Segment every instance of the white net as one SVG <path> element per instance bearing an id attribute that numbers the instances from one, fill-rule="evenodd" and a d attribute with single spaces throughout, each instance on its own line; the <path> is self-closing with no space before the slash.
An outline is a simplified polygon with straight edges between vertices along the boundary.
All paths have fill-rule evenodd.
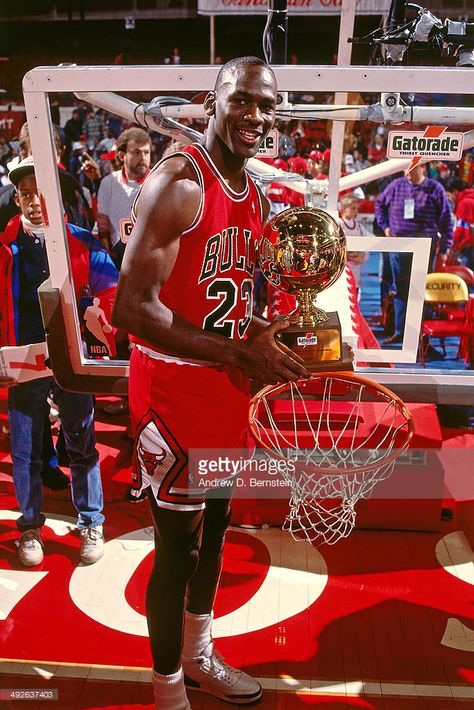
<path id="1" fill-rule="evenodd" d="M 282 467 L 281 472 L 290 489 L 290 509 L 283 526 L 297 539 L 305 538 L 310 542 L 324 542 L 332 544 L 349 535 L 355 525 L 357 500 L 370 497 L 375 485 L 391 475 L 397 458 L 408 446 L 414 431 L 411 415 L 401 400 L 387 389 L 351 373 L 320 373 L 308 380 L 265 388 L 252 399 L 250 414 L 251 430 L 258 443 L 271 455 L 292 462 L 292 466 Z"/>

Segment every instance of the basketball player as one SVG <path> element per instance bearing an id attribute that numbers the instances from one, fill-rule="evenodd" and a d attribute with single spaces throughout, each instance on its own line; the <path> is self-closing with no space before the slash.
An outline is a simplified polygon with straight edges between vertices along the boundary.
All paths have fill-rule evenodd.
<path id="1" fill-rule="evenodd" d="M 304 366 L 276 343 L 275 335 L 287 325 L 280 322 L 265 325 L 252 317 L 252 293 L 256 243 L 269 208 L 244 168 L 247 160 L 253 156 L 275 121 L 276 83 L 272 70 L 257 57 L 245 57 L 232 60 L 220 68 L 215 87 L 204 100 L 208 124 L 202 143 L 189 146 L 159 162 L 145 182 L 135 205 L 136 223 L 125 254 L 112 323 L 129 331 L 135 340 L 130 366 L 130 408 L 136 441 L 136 484 L 146 486 L 155 523 L 156 554 L 146 596 L 146 609 L 154 668 L 153 683 L 156 707 L 162 710 L 189 710 L 184 683 L 237 705 L 255 702 L 262 694 L 259 683 L 243 672 L 229 666 L 215 651 L 211 632 L 212 610 L 220 573 L 224 535 L 230 519 L 229 499 L 192 495 L 188 480 L 188 455 L 191 448 L 232 448 L 244 445 L 249 397 L 249 378 L 267 384 L 309 376 Z"/>

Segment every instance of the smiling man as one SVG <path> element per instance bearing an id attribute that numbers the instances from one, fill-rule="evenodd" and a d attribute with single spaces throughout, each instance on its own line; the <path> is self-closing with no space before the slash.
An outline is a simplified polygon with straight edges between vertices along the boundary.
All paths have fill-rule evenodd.
<path id="1" fill-rule="evenodd" d="M 262 696 L 259 683 L 243 672 L 231 667 L 214 651 L 211 629 L 214 600 L 220 574 L 224 537 L 230 518 L 229 485 L 212 495 L 190 488 L 194 472 L 188 461 L 189 451 L 196 448 L 224 449 L 244 447 L 249 399 L 249 378 L 267 384 L 309 375 L 289 351 L 276 344 L 275 335 L 287 324 L 258 322 L 252 315 L 253 283 L 257 244 L 269 207 L 245 169 L 247 159 L 253 157 L 274 123 L 277 93 L 274 72 L 257 57 L 242 57 L 225 64 L 219 72 L 214 90 L 204 100 L 208 124 L 202 143 L 189 146 L 158 163 L 146 180 L 135 204 L 136 222 L 125 254 L 114 311 L 114 323 L 130 332 L 135 340 L 130 366 L 130 408 L 136 443 L 136 485 L 146 487 L 155 525 L 156 545 L 155 560 L 147 590 L 146 609 L 154 667 L 153 680 L 156 708 L 163 710 L 189 710 L 184 682 L 236 705 L 255 702 Z"/>

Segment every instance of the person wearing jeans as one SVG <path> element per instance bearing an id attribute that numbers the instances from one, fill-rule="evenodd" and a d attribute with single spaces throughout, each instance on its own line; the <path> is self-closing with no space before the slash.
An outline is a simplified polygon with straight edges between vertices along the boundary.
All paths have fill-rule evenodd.
<path id="1" fill-rule="evenodd" d="M 45 552 L 40 530 L 46 520 L 42 512 L 42 489 L 41 472 L 43 465 L 45 419 L 49 406 L 48 397 L 52 395 L 60 413 L 66 451 L 70 462 L 72 500 L 78 512 L 78 526 L 81 538 L 80 559 L 85 564 L 95 563 L 104 554 L 103 520 L 103 498 L 98 455 L 95 444 L 93 395 L 68 392 L 62 389 L 51 375 L 21 383 L 7 377 L 0 377 L 0 385 L 9 387 L 8 410 L 15 491 L 21 514 L 16 523 L 21 536 L 17 543 L 19 561 L 28 568 L 42 562 Z M 9 176 L 16 189 L 16 201 L 22 212 L 9 221 L 0 241 L 0 268 L 3 278 L 0 294 L 0 345 L 19 346 L 45 342 L 45 334 L 39 305 L 38 288 L 50 273 L 45 246 L 43 216 L 35 178 L 33 159 L 30 155 L 11 170 Z M 66 230 L 76 298 L 87 289 L 95 296 L 100 296 L 102 305 L 111 307 L 119 273 L 107 253 L 88 231 L 68 224 Z"/>
<path id="2" fill-rule="evenodd" d="M 101 527 L 104 521 L 103 508 L 103 497 L 98 454 L 95 444 L 93 396 L 89 394 L 79 394 L 63 390 L 51 376 L 11 386 L 8 393 L 8 413 L 11 432 L 11 450 L 14 469 L 14 481 L 16 497 L 22 514 L 16 521 L 20 533 L 40 528 L 46 520 L 42 511 L 42 482 L 41 478 L 44 413 L 48 406 L 47 397 L 52 392 L 59 409 L 64 433 L 66 448 L 70 457 L 73 502 L 78 512 L 77 527 L 81 530 Z"/>

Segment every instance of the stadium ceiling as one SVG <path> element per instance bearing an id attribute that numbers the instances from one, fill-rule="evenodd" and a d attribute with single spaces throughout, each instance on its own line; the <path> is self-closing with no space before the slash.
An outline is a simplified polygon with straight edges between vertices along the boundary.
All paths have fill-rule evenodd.
<path id="1" fill-rule="evenodd" d="M 123 20 L 127 17 L 132 17 L 136 20 L 159 19 L 174 19 L 195 17 L 197 13 L 197 0 L 116 0 L 112 3 L 108 0 L 25 0 L 21 4 L 11 0 L 3 0 L 0 4 L 0 20 L 21 21 L 64 21 L 87 20 L 91 21 L 110 20 Z"/>
<path id="2" fill-rule="evenodd" d="M 64 21 L 87 20 L 91 21 L 110 20 L 123 20 L 128 17 L 138 20 L 191 18 L 197 16 L 197 0 L 116 0 L 112 3 L 108 0 L 24 0 L 21 4 L 13 0 L 3 0 L 0 4 L 0 20 L 19 21 Z M 430 10 L 440 18 L 449 16 L 453 19 L 465 19 L 473 14 L 473 0 L 429 0 L 425 3 L 421 0 L 416 1 L 421 5 L 428 6 Z"/>

